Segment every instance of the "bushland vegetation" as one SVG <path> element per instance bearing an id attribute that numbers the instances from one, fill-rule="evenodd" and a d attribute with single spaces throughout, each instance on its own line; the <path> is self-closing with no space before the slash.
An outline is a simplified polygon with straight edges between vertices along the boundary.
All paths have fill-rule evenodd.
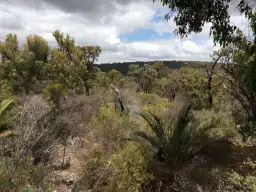
<path id="1" fill-rule="evenodd" d="M 46 40 L 37 35 L 29 35 L 22 49 L 16 34 L 8 34 L 0 46 L 1 63 L 0 68 L 0 191 L 7 192 L 13 191 L 32 192 L 44 191 L 103 192 L 117 192 L 200 191 L 256 191 L 256 54 L 255 50 L 256 14 L 242 3 L 241 8 L 248 8 L 247 15 L 250 22 L 250 28 L 254 35 L 252 39 L 247 38 L 240 30 L 236 29 L 234 34 L 219 38 L 219 27 L 218 22 L 215 34 L 215 40 L 225 41 L 222 47 L 212 54 L 212 62 L 185 65 L 178 69 L 171 69 L 160 61 L 144 65 L 131 65 L 126 76 L 117 70 L 102 71 L 94 65 L 101 52 L 101 48 L 97 46 L 77 46 L 74 38 L 59 31 L 52 32 L 59 47 L 51 49 Z M 173 0 L 172 6 L 177 6 Z"/>

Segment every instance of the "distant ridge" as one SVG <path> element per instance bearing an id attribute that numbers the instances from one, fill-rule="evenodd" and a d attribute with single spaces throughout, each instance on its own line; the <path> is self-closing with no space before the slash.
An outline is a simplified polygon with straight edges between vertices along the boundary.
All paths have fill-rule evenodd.
<path id="1" fill-rule="evenodd" d="M 144 62 L 142 61 L 138 61 L 136 62 L 118 62 L 110 64 L 111 63 L 96 64 L 95 67 L 97 67 L 101 69 L 102 71 L 107 72 L 113 69 L 114 69 L 120 72 L 124 75 L 128 74 L 129 66 L 133 64 L 137 65 L 142 66 L 145 64 L 151 64 L 155 62 L 156 61 L 148 61 Z M 206 63 L 207 62 L 197 61 L 178 61 L 175 60 L 171 61 L 161 61 L 170 68 L 173 69 L 178 69 L 187 64 L 190 65 L 195 65 L 200 66 Z"/>

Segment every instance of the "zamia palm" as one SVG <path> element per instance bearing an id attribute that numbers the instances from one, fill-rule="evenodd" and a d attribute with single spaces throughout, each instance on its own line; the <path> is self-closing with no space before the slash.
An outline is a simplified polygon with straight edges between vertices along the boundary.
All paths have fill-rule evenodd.
<path id="1" fill-rule="evenodd" d="M 189 116 L 191 109 L 191 105 L 184 105 L 178 113 L 177 118 L 172 118 L 167 121 L 165 121 L 155 115 L 151 113 L 148 114 L 144 113 L 138 113 L 144 119 L 145 119 L 152 130 L 152 135 L 144 132 L 136 132 L 135 135 L 143 140 L 147 141 L 155 152 L 155 154 L 158 160 L 167 162 L 171 166 L 176 166 L 192 159 L 197 151 L 196 145 L 199 134 L 192 134 L 188 126 L 190 121 Z"/>
<path id="2" fill-rule="evenodd" d="M 13 103 L 13 99 L 11 97 L 10 99 L 4 100 L 0 105 L 0 133 L 1 133 L 5 130 L 6 126 L 9 121 L 9 120 L 6 116 L 6 112 L 8 107 Z"/>

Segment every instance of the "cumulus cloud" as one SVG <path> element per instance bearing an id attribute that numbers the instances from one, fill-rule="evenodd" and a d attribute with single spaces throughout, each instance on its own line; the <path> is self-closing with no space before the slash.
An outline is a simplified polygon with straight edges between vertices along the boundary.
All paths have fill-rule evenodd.
<path id="1" fill-rule="evenodd" d="M 210 23 L 205 26 L 201 34 L 191 34 L 188 38 L 180 39 L 180 37 L 172 35 L 166 39 L 152 38 L 147 40 L 125 41 L 120 38 L 121 35 L 131 33 L 140 28 L 146 28 L 154 31 L 159 35 L 166 33 L 173 33 L 176 27 L 173 21 L 168 22 L 162 19 L 154 21 L 153 18 L 162 18 L 169 9 L 162 7 L 161 3 L 153 3 L 152 0 L 71 0 L 40 0 L 36 1 L 32 0 L 7 0 L 9 1 L 0 0 L 0 25 L 1 29 L 0 40 L 4 39 L 6 34 L 10 33 L 17 33 L 21 44 L 29 34 L 37 34 L 42 36 L 49 41 L 50 46 L 57 46 L 52 34 L 52 32 L 58 29 L 62 32 L 68 33 L 75 38 L 77 44 L 82 45 L 98 45 L 102 47 L 103 51 L 98 62 L 134 61 L 139 60 L 210 60 L 209 56 L 214 49 L 212 40 L 209 36 Z M 241 21 L 241 15 L 235 15 L 231 17 L 232 22 L 235 22 L 238 26 L 243 27 L 247 25 L 246 20 Z"/>

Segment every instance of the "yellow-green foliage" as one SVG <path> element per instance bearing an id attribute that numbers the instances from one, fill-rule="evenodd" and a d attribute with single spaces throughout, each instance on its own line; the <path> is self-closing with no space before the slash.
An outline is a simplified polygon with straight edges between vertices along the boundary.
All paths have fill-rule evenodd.
<path id="1" fill-rule="evenodd" d="M 107 74 L 111 83 L 118 84 L 123 77 L 121 73 L 118 71 L 114 69 L 110 71 L 109 70 L 108 74 Z"/>
<path id="2" fill-rule="evenodd" d="M 207 97 L 208 99 L 206 88 L 207 83 L 207 79 L 205 75 L 203 74 L 205 73 L 204 70 L 200 69 L 193 68 L 189 67 L 185 67 L 185 68 L 180 69 L 181 87 L 190 98 L 194 100 L 195 104 L 195 107 L 200 108 L 204 107 L 204 106 L 207 102 Z"/>
<path id="3" fill-rule="evenodd" d="M 160 99 L 162 98 L 158 95 L 154 93 L 150 93 L 152 94 L 148 93 L 140 92 L 138 95 L 138 96 L 140 100 L 141 105 L 145 105 L 155 103 Z"/>
<path id="4" fill-rule="evenodd" d="M 14 61 L 16 59 L 18 50 L 18 44 L 17 35 L 15 34 L 11 34 L 11 33 L 7 35 L 5 40 L 4 42 L 0 42 L 0 51 L 2 58 L 5 62 L 7 60 Z"/>
<path id="5" fill-rule="evenodd" d="M 0 80 L 0 101 L 1 101 L 5 99 L 10 98 L 12 96 L 12 92 L 13 92 L 12 88 L 9 82 L 5 80 Z"/>
<path id="6" fill-rule="evenodd" d="M 45 62 L 47 60 L 49 49 L 48 42 L 40 36 L 36 35 L 30 35 L 27 37 L 27 41 L 25 45 L 24 44 L 24 49 L 29 52 L 33 53 L 33 55 L 37 60 Z"/>
<path id="7" fill-rule="evenodd" d="M 12 104 L 14 100 L 12 98 L 8 98 L 10 99 L 4 100 L 4 101 L 0 103 L 0 133 L 4 130 L 5 130 L 8 123 L 9 123 L 9 118 L 7 113 L 6 115 L 7 109 L 11 104 Z M 1 133 L 0 136 L 1 138 Z"/>
<path id="8" fill-rule="evenodd" d="M 71 80 L 70 77 L 70 67 L 67 65 L 68 61 L 67 57 L 64 52 L 60 51 L 56 49 L 52 49 L 50 53 L 51 56 L 47 64 L 46 63 L 47 69 L 47 75 L 48 75 L 50 80 L 54 80 L 59 82 L 63 84 L 69 84 Z"/>
<path id="9" fill-rule="evenodd" d="M 34 188 L 30 186 L 25 187 L 24 190 L 23 188 L 21 192 L 39 192 L 39 190 Z"/>
<path id="10" fill-rule="evenodd" d="M 113 169 L 113 175 L 111 181 L 111 187 L 112 187 L 110 191 L 123 192 L 139 192 L 139 191 L 141 184 L 149 179 L 152 179 L 152 177 L 147 171 L 148 166 L 148 162 L 150 158 L 147 154 L 138 144 L 134 143 L 128 143 L 123 149 L 119 149 L 116 154 L 114 154 L 110 163 Z"/>
<path id="11" fill-rule="evenodd" d="M 65 89 L 64 88 L 61 84 L 57 83 L 53 83 L 53 82 L 49 84 L 44 90 L 45 97 L 57 108 L 60 108 L 60 101 L 62 97 L 63 97 L 65 93 Z"/>
<path id="12" fill-rule="evenodd" d="M 28 185 L 34 186 L 38 186 L 43 183 L 42 182 L 44 177 L 48 170 L 48 168 L 43 165 L 39 165 L 35 166 L 31 163 L 33 162 L 28 159 L 24 159 L 20 160 L 19 164 L 20 165 L 16 167 L 16 163 L 18 163 L 14 160 L 9 158 L 6 158 L 0 161 L 0 191 L 22 191 L 20 190 L 25 188 L 24 187 Z"/>
<path id="13" fill-rule="evenodd" d="M 228 178 L 229 186 L 230 190 L 234 191 L 251 192 L 256 192 L 256 176 L 254 175 L 252 175 L 244 176 L 234 171 L 230 172 L 232 173 L 228 173 Z"/>
<path id="14" fill-rule="evenodd" d="M 215 137 L 217 136 L 221 137 L 226 136 L 230 136 L 235 134 L 236 130 L 236 126 L 232 118 L 229 114 L 224 111 L 219 111 L 209 110 L 203 109 L 205 110 L 198 111 L 194 111 L 193 114 L 193 119 L 192 123 L 195 128 L 198 129 L 210 128 L 209 132 L 211 136 Z"/>
<path id="15" fill-rule="evenodd" d="M 134 122 L 129 118 L 131 117 L 122 116 L 118 113 L 116 113 L 114 107 L 110 105 L 105 105 L 107 106 L 102 106 L 100 109 L 100 113 L 96 116 L 92 117 L 91 127 L 93 128 L 94 135 L 99 143 L 100 143 L 105 150 L 110 152 L 116 149 L 116 148 L 118 144 L 123 138 L 128 137 L 128 136 L 132 129 L 133 128 L 135 127 Z"/>
<path id="16" fill-rule="evenodd" d="M 168 99 L 166 98 L 162 98 L 154 94 L 150 94 L 140 93 L 140 98 L 142 98 L 143 103 L 145 103 L 146 104 L 142 105 L 141 110 L 143 112 L 152 112 L 154 114 L 159 115 L 165 112 L 173 106 L 175 105 L 174 103 L 170 103 Z"/>

